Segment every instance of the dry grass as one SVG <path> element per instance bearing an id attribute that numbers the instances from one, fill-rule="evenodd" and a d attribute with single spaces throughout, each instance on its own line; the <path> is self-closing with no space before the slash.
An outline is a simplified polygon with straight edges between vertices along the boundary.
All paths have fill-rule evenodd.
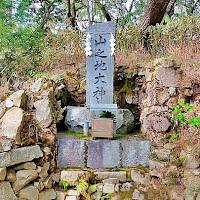
<path id="1" fill-rule="evenodd" d="M 182 61 L 188 74 L 196 79 L 199 79 L 198 68 L 199 70 L 200 56 L 200 19 L 193 17 L 183 17 L 169 21 L 166 25 L 161 24 L 153 27 L 149 27 L 148 34 L 142 32 L 138 26 L 134 26 L 129 24 L 117 30 L 116 37 L 116 65 L 125 65 L 133 69 L 138 65 L 142 65 L 153 59 L 160 57 L 166 57 Z M 65 30 L 56 34 L 48 32 L 43 40 L 44 45 L 42 53 L 39 55 L 37 69 L 32 64 L 32 57 L 27 54 L 26 56 L 15 55 L 16 59 L 13 60 L 11 64 L 11 70 L 7 70 L 10 74 L 13 69 L 17 75 L 26 75 L 30 68 L 31 72 L 34 76 L 34 70 L 40 72 L 51 71 L 64 70 L 70 66 L 77 66 L 86 62 L 84 48 L 84 41 L 85 33 L 83 32 Z M 190 72 L 191 70 L 196 73 L 192 75 Z M 4 64 L 6 65 L 7 61 L 5 60 Z"/>

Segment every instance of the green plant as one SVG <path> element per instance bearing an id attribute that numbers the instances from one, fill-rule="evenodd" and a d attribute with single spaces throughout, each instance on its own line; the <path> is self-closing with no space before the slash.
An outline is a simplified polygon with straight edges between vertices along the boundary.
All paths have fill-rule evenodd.
<path id="1" fill-rule="evenodd" d="M 175 124 L 176 125 L 186 125 L 188 123 L 196 127 L 200 125 L 200 119 L 197 117 L 191 118 L 187 121 L 186 122 L 187 112 L 189 110 L 191 110 L 195 108 L 196 107 L 188 103 L 185 104 L 184 100 L 180 100 L 182 101 L 179 101 L 179 104 L 174 106 L 174 109 L 169 111 L 171 114 L 171 118 Z"/>
<path id="2" fill-rule="evenodd" d="M 181 156 L 183 157 L 180 157 L 178 162 L 177 167 L 180 167 L 183 163 L 185 160 L 185 156 Z"/>
<path id="3" fill-rule="evenodd" d="M 99 117 L 102 118 L 113 118 L 111 119 L 115 118 L 115 115 L 113 114 L 109 111 L 102 111 L 99 113 Z"/>
<path id="4" fill-rule="evenodd" d="M 189 124 L 197 128 L 200 126 L 200 118 L 198 117 L 193 117 L 189 119 L 188 122 Z"/>
<path id="5" fill-rule="evenodd" d="M 193 196 L 195 192 L 196 193 L 200 193 L 200 188 L 197 188 L 193 186 L 193 188 L 192 186 L 189 190 L 190 192 L 190 196 Z"/>
<path id="6" fill-rule="evenodd" d="M 97 191 L 97 185 L 95 183 L 94 185 L 90 185 L 88 188 L 88 193 L 91 194 Z"/>
<path id="7" fill-rule="evenodd" d="M 173 140 L 178 138 L 179 134 L 178 133 L 176 134 L 172 134 L 170 138 L 171 139 Z"/>
<path id="8" fill-rule="evenodd" d="M 97 185 L 96 184 L 92 185 L 89 185 L 88 182 L 83 179 L 80 179 L 79 183 L 76 187 L 78 193 L 82 195 L 86 200 L 91 200 L 91 194 L 95 193 L 96 192 L 100 193 L 99 192 L 97 189 Z M 100 197 L 100 200 L 108 199 L 110 198 L 110 194 L 106 194 L 106 195 Z"/>
<path id="9" fill-rule="evenodd" d="M 78 193 L 85 197 L 86 200 L 90 200 L 91 198 L 90 199 L 90 194 L 87 192 L 89 185 L 84 179 L 80 179 L 80 181 L 78 185 L 76 187 Z"/>
<path id="10" fill-rule="evenodd" d="M 110 194 L 106 194 L 106 195 L 100 197 L 100 200 L 109 199 L 110 199 L 111 195 Z"/>
<path id="11" fill-rule="evenodd" d="M 192 133 L 192 134 L 189 138 L 187 142 L 187 143 L 191 142 L 191 141 L 193 137 L 197 132 L 197 128 L 199 128 L 200 126 L 200 118 L 197 116 L 188 118 L 187 115 L 189 115 L 191 116 L 191 111 L 197 107 L 191 104 L 187 103 L 186 104 L 184 100 L 180 100 L 177 106 L 176 104 L 173 109 L 173 110 L 168 111 L 170 112 L 170 116 L 172 120 L 173 124 L 173 131 L 180 131 L 179 128 L 179 126 L 184 126 L 191 129 L 189 129 Z M 170 139 L 176 139 L 179 135 L 180 134 L 172 134 Z M 193 111 L 193 116 L 195 113 L 195 111 Z"/>
<path id="12" fill-rule="evenodd" d="M 61 180 L 64 190 L 66 190 L 69 184 L 63 179 Z"/>

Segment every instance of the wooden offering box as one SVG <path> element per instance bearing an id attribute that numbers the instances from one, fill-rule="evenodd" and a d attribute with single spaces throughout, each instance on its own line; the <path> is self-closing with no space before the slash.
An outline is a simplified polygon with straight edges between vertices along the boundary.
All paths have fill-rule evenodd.
<path id="1" fill-rule="evenodd" d="M 92 122 L 92 138 L 113 138 L 114 134 L 113 127 L 114 129 L 113 123 L 113 119 L 105 118 L 100 118 L 98 119 L 93 119 Z"/>

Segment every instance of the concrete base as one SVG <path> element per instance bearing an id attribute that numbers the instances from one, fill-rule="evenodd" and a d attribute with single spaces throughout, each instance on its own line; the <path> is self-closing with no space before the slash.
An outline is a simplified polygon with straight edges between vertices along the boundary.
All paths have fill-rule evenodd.
<path id="1" fill-rule="evenodd" d="M 92 119 L 97 118 L 99 118 L 99 112 L 101 111 L 92 111 L 85 107 L 81 107 L 69 106 L 67 108 L 67 113 L 65 119 L 65 125 L 71 130 L 77 132 L 82 132 L 83 134 L 83 126 L 84 122 L 89 122 L 89 126 L 91 127 L 91 123 Z M 117 109 L 117 111 L 116 112 L 112 112 L 116 117 L 116 125 L 117 133 L 125 134 L 130 133 L 133 129 L 135 125 L 134 120 L 134 116 L 132 112 L 130 110 L 126 109 Z"/>
<path id="2" fill-rule="evenodd" d="M 142 139 L 138 137 L 126 137 L 121 139 L 113 140 L 86 140 L 75 138 L 68 138 L 59 139 L 58 158 L 58 168 L 89 168 L 93 169 L 102 168 L 118 168 L 122 167 L 123 168 L 134 167 L 140 165 L 146 166 L 148 165 L 150 150 L 150 146 L 149 142 Z"/>

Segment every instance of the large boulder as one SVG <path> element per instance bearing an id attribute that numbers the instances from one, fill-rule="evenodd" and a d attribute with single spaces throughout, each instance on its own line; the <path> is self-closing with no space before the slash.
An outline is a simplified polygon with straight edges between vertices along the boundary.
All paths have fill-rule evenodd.
<path id="1" fill-rule="evenodd" d="M 24 90 L 20 90 L 16 92 L 15 92 L 11 95 L 9 97 L 13 102 L 14 106 L 19 107 L 23 109 L 26 109 L 27 97 Z"/>
<path id="2" fill-rule="evenodd" d="M 68 106 L 67 109 L 67 114 L 65 118 L 65 124 L 67 127 L 73 131 L 78 132 L 83 132 L 83 126 L 84 122 L 89 122 L 91 128 L 91 123 L 92 119 L 100 117 L 99 116 L 99 112 L 101 111 L 90 111 L 88 108 L 84 107 L 80 107 Z M 135 123 L 134 122 L 134 116 L 132 112 L 130 110 L 126 109 L 119 109 L 115 112 L 112 113 L 115 114 L 116 118 L 116 125 L 117 133 L 126 134 L 126 133 L 130 133 L 134 127 Z"/>
<path id="3" fill-rule="evenodd" d="M 10 183 L 6 181 L 5 182 L 1 182 L 0 185 L 0 199 L 3 200 L 16 200 L 18 199 L 14 193 L 13 189 L 11 187 Z"/>
<path id="4" fill-rule="evenodd" d="M 37 145 L 34 146 L 24 147 L 16 149 L 13 149 L 7 152 L 0 153 L 0 166 L 7 167 L 18 164 L 26 162 L 31 161 L 34 159 L 39 158 L 43 156 L 43 154 L 39 146 Z"/>
<path id="5" fill-rule="evenodd" d="M 7 138 L 14 139 L 18 145 L 21 141 L 20 134 L 20 133 L 23 127 L 24 121 L 24 112 L 21 108 L 15 107 L 12 108 L 6 112 L 0 121 L 0 136 L 6 136 Z"/>
<path id="6" fill-rule="evenodd" d="M 50 126 L 53 120 L 52 113 L 49 100 L 43 99 L 41 100 L 39 100 L 34 103 L 34 107 L 36 108 L 36 118 L 38 122 L 41 127 L 45 128 Z"/>

